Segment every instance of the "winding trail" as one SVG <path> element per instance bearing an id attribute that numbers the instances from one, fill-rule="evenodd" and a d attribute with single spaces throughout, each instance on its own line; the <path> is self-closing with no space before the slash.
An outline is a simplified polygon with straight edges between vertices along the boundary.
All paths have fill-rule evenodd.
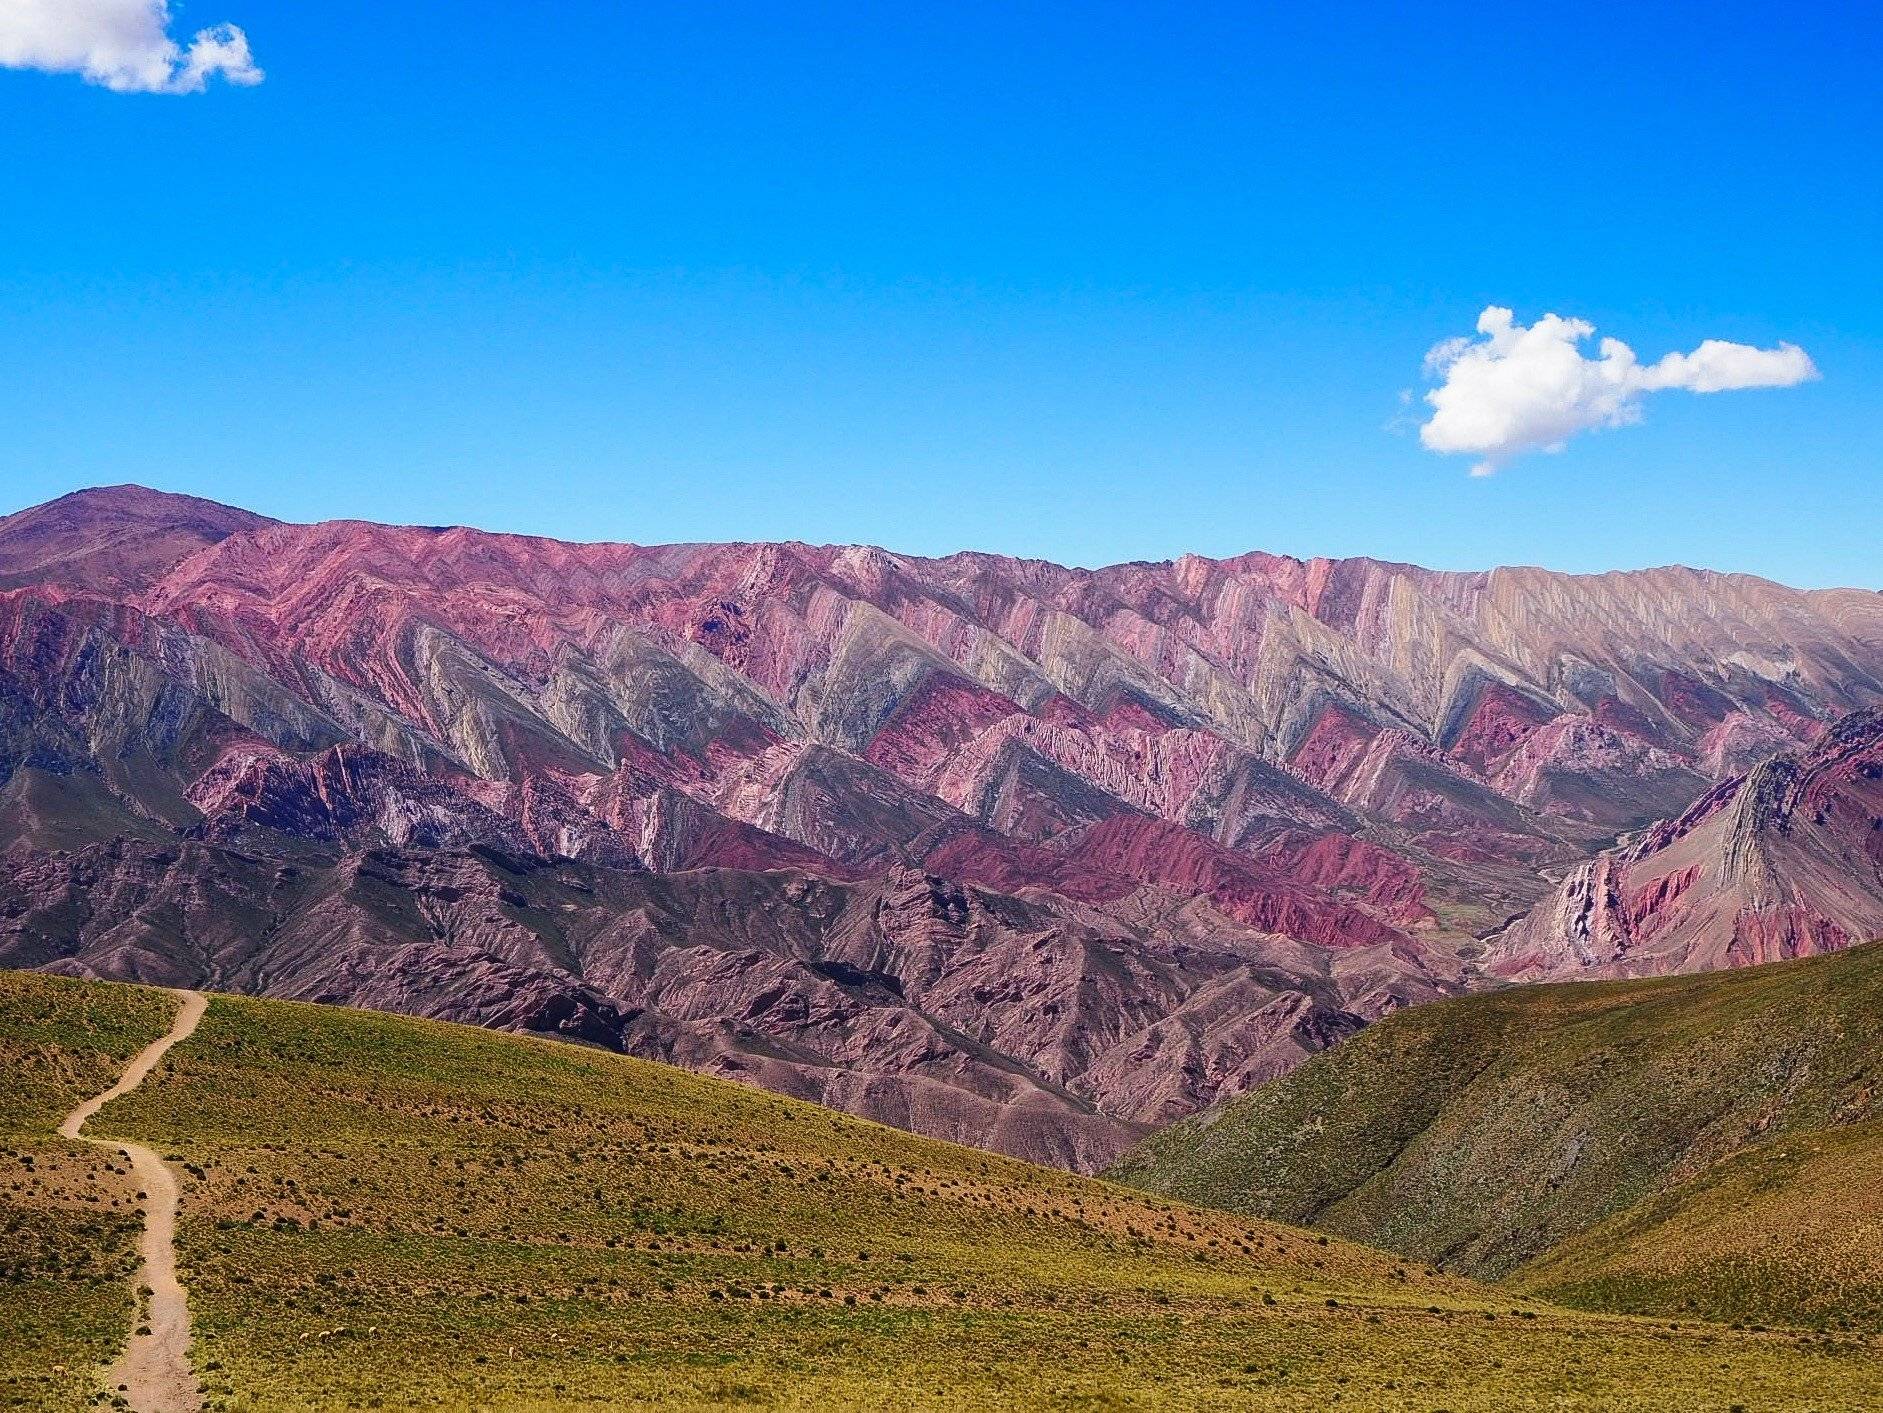
<path id="1" fill-rule="evenodd" d="M 174 1243 L 179 1191 L 173 1173 L 155 1152 L 135 1143 L 83 1136 L 81 1129 L 104 1105 L 138 1087 L 171 1047 L 191 1035 L 206 1011 L 207 999 L 201 992 L 179 989 L 173 992 L 181 1003 L 170 1031 L 138 1053 L 114 1085 L 70 1111 L 57 1131 L 65 1138 L 118 1150 L 128 1158 L 145 1199 L 145 1227 L 140 1242 L 139 1282 L 152 1290 L 144 1318 L 135 1322 L 124 1352 L 108 1376 L 108 1388 L 120 1388 L 136 1413 L 194 1413 L 201 1408 L 201 1393 L 188 1359 L 191 1334 L 186 1295 L 177 1278 Z"/>

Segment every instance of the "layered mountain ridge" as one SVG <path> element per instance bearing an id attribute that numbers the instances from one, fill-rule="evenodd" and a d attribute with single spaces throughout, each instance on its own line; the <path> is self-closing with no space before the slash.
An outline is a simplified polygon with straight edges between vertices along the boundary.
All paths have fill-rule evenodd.
<path id="1" fill-rule="evenodd" d="M 1527 569 L 1451 574 L 1368 560 L 1184 559 L 1087 571 L 975 553 L 926 560 L 873 548 L 793 544 L 583 545 L 464 529 L 282 523 L 185 497 L 117 487 L 79 493 L 0 521 L 0 962 L 89 974 L 202 984 L 551 1031 L 748 1079 L 919 1130 L 1081 1168 L 1099 1167 L 1149 1126 L 1242 1091 L 1383 1013 L 1505 976 L 1599 962 L 1542 938 L 1541 913 L 1618 838 L 1690 812 L 1765 758 L 1838 740 L 1833 722 L 1883 701 L 1883 598 L 1682 569 L 1577 577 Z M 1841 945 L 1867 914 L 1846 909 L 1837 926 L 1776 944 L 1781 952 Z M 1708 942 L 1653 953 L 1667 970 L 1743 959 Z"/>
<path id="2" fill-rule="evenodd" d="M 1500 935 L 1491 947 L 1489 965 L 1497 973 L 1519 979 L 1554 979 L 1578 975 L 1641 975 L 1749 964 L 1835 950 L 1883 935 L 1883 712 L 1865 711 L 1842 719 L 1805 751 L 1770 757 L 1743 776 L 1723 782 L 1682 814 L 1575 868 L 1549 897 Z"/>

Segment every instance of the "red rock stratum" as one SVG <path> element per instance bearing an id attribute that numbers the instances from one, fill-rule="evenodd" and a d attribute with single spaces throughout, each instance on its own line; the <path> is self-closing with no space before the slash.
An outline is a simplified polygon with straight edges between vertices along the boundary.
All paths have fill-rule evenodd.
<path id="1" fill-rule="evenodd" d="M 1843 944 L 1878 891 L 1845 846 L 1773 864 L 1801 881 L 1753 908 L 1689 905 L 1649 943 L 1563 942 L 1548 920 L 1576 879 L 1683 828 L 1697 856 L 1725 826 L 1656 825 L 1770 793 L 1760 761 L 1835 747 L 1841 718 L 1883 702 L 1883 598 L 1678 568 L 1582 577 L 1515 568 L 1459 575 L 1367 560 L 1298 560 L 1262 554 L 1083 570 L 972 553 L 927 560 L 870 548 L 794 544 L 582 545 L 454 528 L 284 524 L 206 502 L 127 487 L 81 492 L 0 521 L 0 962 L 16 966 L 337 1001 L 578 1037 L 753 1081 L 918 1130 L 1085 1169 L 1102 1164 L 1148 1127 L 1250 1087 L 1380 1014 L 1506 974 L 1715 965 Z M 1630 865 L 1621 912 L 1665 909 L 1684 869 Z M 1852 840 L 1874 796 L 1852 785 L 1825 827 Z"/>

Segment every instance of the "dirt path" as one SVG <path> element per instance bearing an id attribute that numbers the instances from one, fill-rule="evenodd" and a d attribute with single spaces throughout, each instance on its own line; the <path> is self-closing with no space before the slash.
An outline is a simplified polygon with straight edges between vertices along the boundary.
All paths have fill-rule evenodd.
<path id="1" fill-rule="evenodd" d="M 82 1136 L 81 1129 L 105 1104 L 137 1088 L 172 1046 L 190 1036 L 205 1012 L 208 999 L 198 991 L 176 990 L 181 1003 L 170 1032 L 137 1054 L 114 1086 L 75 1108 L 60 1125 L 59 1133 L 66 1138 L 119 1150 L 129 1159 L 139 1187 L 145 1195 L 145 1224 L 140 1243 L 139 1283 L 152 1289 L 144 1319 L 135 1324 L 123 1355 L 109 1373 L 107 1387 L 123 1392 L 136 1413 L 194 1413 L 201 1408 L 201 1394 L 189 1362 L 190 1326 L 186 1296 L 176 1277 L 174 1240 L 178 1198 L 175 1176 L 155 1152 L 138 1144 Z"/>

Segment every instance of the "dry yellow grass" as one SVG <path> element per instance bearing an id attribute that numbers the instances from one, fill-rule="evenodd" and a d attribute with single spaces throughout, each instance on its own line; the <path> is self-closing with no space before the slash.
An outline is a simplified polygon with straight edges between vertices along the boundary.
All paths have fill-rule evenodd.
<path id="1" fill-rule="evenodd" d="M 92 986 L 0 971 L 0 1406 L 39 1408 L 75 1406 L 90 1399 L 98 1384 L 97 1369 L 117 1352 L 134 1309 L 130 1281 L 139 1226 L 137 1193 L 122 1159 L 57 1137 L 57 1122 L 77 1101 L 108 1086 L 129 1058 L 166 1028 L 171 1004 L 167 996 L 134 988 Z"/>
<path id="2" fill-rule="evenodd" d="M 199 1031 L 140 1090 L 100 1114 L 99 1125 L 172 1154 L 184 1178 L 183 1269 L 197 1323 L 196 1359 L 213 1409 L 696 1407 L 744 1404 L 785 1408 L 1180 1407 L 1447 1409 L 1860 1409 L 1872 1400 L 1875 1349 L 1860 1340 L 1792 1337 L 1568 1312 L 1439 1275 L 1383 1253 L 901 1133 L 742 1087 L 576 1047 L 348 1011 L 216 997 Z M 31 1354 L 49 1361 L 66 1352 L 40 1341 Z"/>
<path id="3" fill-rule="evenodd" d="M 1169 1196 L 1312 1225 L 1481 1278 L 1513 1279 L 1524 1289 L 1603 1309 L 1838 1329 L 1883 1330 L 1883 1226 L 1877 1208 L 1883 1200 L 1883 943 L 1835 955 L 1705 975 L 1521 987 L 1414 1008 L 1376 1024 L 1269 1086 L 1157 1134 L 1122 1159 L 1112 1175 Z"/>
<path id="4" fill-rule="evenodd" d="M 1705 1175 L 1561 1245 L 1512 1276 L 1510 1286 L 1553 1299 L 1614 1310 L 1677 1309 L 1716 1320 L 1755 1323 L 1782 1316 L 1826 1329 L 1883 1329 L 1883 1124 L 1869 1123 L 1849 1128 L 1784 1135 L 1730 1159 Z"/>

